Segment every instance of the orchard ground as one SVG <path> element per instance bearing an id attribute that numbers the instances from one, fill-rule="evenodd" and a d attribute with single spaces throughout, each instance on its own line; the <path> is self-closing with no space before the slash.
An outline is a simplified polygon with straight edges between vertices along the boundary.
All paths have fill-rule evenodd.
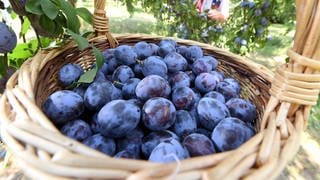
<path id="1" fill-rule="evenodd" d="M 307 129 L 301 140 L 302 144 L 298 154 L 296 156 L 287 166 L 278 179 L 280 180 L 293 179 L 320 179 L 320 119 L 320 100 L 317 105 L 313 108 Z M 272 39 L 266 43 L 264 47 L 253 52 L 244 57 L 245 59 L 253 61 L 263 65 L 274 71 L 277 66 L 284 63 L 286 58 L 286 51 L 292 44 L 294 34 L 294 30 L 287 31 L 289 27 L 278 24 L 274 24 L 269 28 Z M 115 1 L 108 0 L 107 14 L 110 19 L 111 32 L 116 33 L 133 33 L 156 34 L 161 34 L 161 32 L 157 32 L 156 28 L 157 24 L 157 20 L 152 15 L 141 12 L 137 12 L 132 16 L 127 12 L 126 7 Z M 13 179 L 22 179 L 24 178 L 21 172 L 17 168 L 10 166 L 12 161 L 9 151 L 5 157 L 1 152 L 4 146 L 0 145 L 0 177 L 3 177 Z M 91 1 L 81 2 L 77 6 L 85 6 L 92 10 L 92 5 Z"/>

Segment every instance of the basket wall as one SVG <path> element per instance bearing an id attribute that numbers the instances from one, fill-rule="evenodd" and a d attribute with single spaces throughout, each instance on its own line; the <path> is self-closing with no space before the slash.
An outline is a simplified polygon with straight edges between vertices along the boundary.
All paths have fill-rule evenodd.
<path id="1" fill-rule="evenodd" d="M 68 138 L 62 135 L 43 114 L 40 108 L 44 100 L 53 92 L 60 89 L 57 79 L 57 72 L 63 65 L 70 62 L 79 64 L 86 69 L 90 68 L 94 60 L 91 49 L 87 49 L 81 52 L 71 43 L 62 49 L 41 52 L 31 60 L 24 64 L 19 73 L 11 78 L 6 93 L 8 98 L 2 98 L 2 104 L 4 107 L 4 124 L 6 124 L 2 130 L 5 141 L 17 156 L 17 161 L 27 174 L 31 177 L 36 177 L 40 175 L 44 177 L 75 178 L 101 178 L 101 176 L 108 178 L 136 178 L 147 177 L 146 172 L 162 169 L 163 171 L 154 173 L 158 176 L 165 177 L 170 176 L 176 168 L 176 164 L 167 165 L 163 166 L 144 161 L 120 159 L 111 159 L 106 156 Z M 209 45 L 187 40 L 175 39 L 178 44 L 187 46 L 196 45 L 200 46 L 206 55 L 212 55 L 218 59 L 220 63 L 218 69 L 224 72 L 227 76 L 236 78 L 241 84 L 242 88 L 242 92 L 241 96 L 249 99 L 254 102 L 257 107 L 259 116 L 256 125 L 258 131 L 263 112 L 269 97 L 270 80 L 273 75 L 264 67 L 245 60 L 240 57 L 223 50 L 209 46 Z M 190 177 L 201 177 L 207 169 L 213 169 L 224 160 L 228 160 L 227 156 L 233 153 L 238 154 L 238 150 L 245 151 L 238 161 L 242 160 L 254 150 L 256 150 L 257 140 L 261 139 L 261 132 L 255 137 L 236 151 L 232 151 L 204 157 L 190 159 L 182 161 L 177 177 L 183 177 L 190 173 L 194 175 Z M 132 45 L 139 41 L 144 41 L 156 43 L 165 37 L 145 35 L 140 34 L 136 35 L 120 35 L 116 36 L 119 43 Z M 94 39 L 95 45 L 102 50 L 109 48 L 109 45 L 104 37 Z M 251 171 L 255 167 L 254 163 L 236 175 L 240 177 Z M 34 76 L 35 77 L 29 86 L 25 86 L 27 81 Z M 65 172 L 69 168 L 74 169 L 74 172 Z M 24 120 L 18 119 L 22 116 L 18 114 L 24 114 Z M 21 78 L 25 73 L 29 73 L 27 77 Z M 109 161 L 107 162 L 100 162 L 101 158 Z M 31 102 L 25 102 L 26 97 Z M 53 146 L 53 149 L 48 149 L 48 146 Z M 27 103 L 34 103 L 32 107 Z M 83 172 L 79 174 L 75 173 L 80 171 Z M 235 164 L 231 166 L 236 169 Z M 155 166 L 162 166 L 154 169 Z M 19 88 L 19 92 L 14 89 Z M 98 174 L 90 173 L 92 171 Z"/>

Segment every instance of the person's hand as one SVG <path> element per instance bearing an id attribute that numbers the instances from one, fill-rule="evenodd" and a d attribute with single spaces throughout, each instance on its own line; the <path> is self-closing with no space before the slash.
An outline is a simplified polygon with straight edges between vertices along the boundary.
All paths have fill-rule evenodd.
<path id="1" fill-rule="evenodd" d="M 217 20 L 221 22 L 225 21 L 225 18 L 222 13 L 216 10 L 212 10 L 214 9 L 210 10 L 209 9 L 208 16 L 209 18 L 213 20 Z"/>

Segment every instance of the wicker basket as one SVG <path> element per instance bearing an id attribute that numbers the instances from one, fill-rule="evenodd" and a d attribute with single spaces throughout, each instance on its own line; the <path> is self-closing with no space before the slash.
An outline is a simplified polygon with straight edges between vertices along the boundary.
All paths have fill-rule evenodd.
<path id="1" fill-rule="evenodd" d="M 310 112 L 311 105 L 315 104 L 319 93 L 320 83 L 320 76 L 316 74 L 320 68 L 320 38 L 320 20 L 320 1 L 307 1 L 297 0 L 297 25 L 294 48 L 288 51 L 290 62 L 280 67 L 274 76 L 264 67 L 245 60 L 226 51 L 193 41 L 175 39 L 180 45 L 197 45 L 203 48 L 205 54 L 214 55 L 220 62 L 218 69 L 239 80 L 243 88 L 241 96 L 249 99 L 257 105 L 259 117 L 255 126 L 259 132 L 251 139 L 239 148 L 235 150 L 202 157 L 193 158 L 169 164 L 157 164 L 139 160 L 117 159 L 111 158 L 80 143 L 72 140 L 61 134 L 39 108 L 48 95 L 60 88 L 57 81 L 57 70 L 66 63 L 75 62 L 86 68 L 90 67 L 94 60 L 91 49 L 80 52 L 74 43 L 70 42 L 61 49 L 43 50 L 34 57 L 23 64 L 19 71 L 14 74 L 7 84 L 7 88 L 0 101 L 1 114 L 1 133 L 3 140 L 12 151 L 17 163 L 29 177 L 36 179 L 138 179 L 225 179 L 275 179 L 298 150 L 302 133 Z M 158 42 L 164 37 L 144 35 L 116 35 L 116 42 L 109 33 L 107 17 L 104 10 L 105 0 L 95 0 L 95 26 L 97 37 L 89 40 L 102 50 L 118 44 L 133 44 L 139 41 Z"/>

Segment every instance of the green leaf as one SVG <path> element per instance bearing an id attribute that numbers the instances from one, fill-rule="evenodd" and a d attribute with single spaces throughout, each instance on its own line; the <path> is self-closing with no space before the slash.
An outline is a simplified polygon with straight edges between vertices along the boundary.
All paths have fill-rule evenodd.
<path id="1" fill-rule="evenodd" d="M 103 65 L 104 61 L 104 57 L 101 51 L 95 47 L 93 45 L 93 52 L 96 60 L 96 64 L 99 70 Z"/>
<path id="2" fill-rule="evenodd" d="M 78 34 L 73 32 L 72 30 L 68 29 L 66 29 L 67 33 L 69 33 L 76 42 L 77 43 L 79 48 L 81 51 L 88 47 L 89 45 L 89 43 L 87 39 L 83 37 Z"/>
<path id="3" fill-rule="evenodd" d="M 64 0 L 58 0 L 60 9 L 62 10 L 65 15 L 67 19 L 67 28 L 78 34 L 79 34 L 80 24 L 80 22 L 77 16 L 77 12 L 75 8 L 68 2 Z"/>
<path id="4" fill-rule="evenodd" d="M 81 35 L 81 36 L 86 38 L 90 35 L 94 33 L 93 31 L 84 31 Z"/>
<path id="5" fill-rule="evenodd" d="M 56 28 L 57 25 L 56 25 L 55 21 L 53 21 L 50 19 L 45 15 L 41 15 L 40 18 L 39 22 L 40 26 L 46 30 L 48 32 L 52 34 L 56 34 L 57 33 Z"/>
<path id="6" fill-rule="evenodd" d="M 24 35 L 25 35 L 30 28 L 31 24 L 28 18 L 24 17 L 23 16 L 24 21 L 21 27 L 21 34 Z"/>
<path id="7" fill-rule="evenodd" d="M 18 16 L 13 10 L 10 14 L 11 18 L 14 19 L 18 17 Z"/>
<path id="8" fill-rule="evenodd" d="M 94 68 L 90 70 L 84 73 L 84 74 L 80 76 L 79 81 L 78 79 L 77 83 L 90 83 L 94 80 L 96 75 L 98 71 L 98 69 L 96 68 Z"/>
<path id="9" fill-rule="evenodd" d="M 25 7 L 27 12 L 34 13 L 32 14 L 42 15 L 43 13 L 43 11 L 41 7 L 41 1 L 37 0 L 30 0 L 26 3 Z"/>
<path id="10" fill-rule="evenodd" d="M 97 74 L 98 70 L 102 67 L 104 60 L 104 58 L 102 52 L 98 49 L 96 47 L 92 46 L 94 55 L 96 60 L 96 67 L 84 73 L 79 79 L 76 84 L 85 83 L 89 83 L 93 82 Z"/>
<path id="11" fill-rule="evenodd" d="M 59 11 L 58 10 L 55 4 L 54 4 L 49 0 L 40 0 L 41 7 L 45 15 L 52 20 L 56 18 L 57 16 Z"/>
<path id="12" fill-rule="evenodd" d="M 85 21 L 90 24 L 93 25 L 93 16 L 89 10 L 85 8 L 77 8 L 76 10 L 78 15 Z"/>
<path id="13" fill-rule="evenodd" d="M 32 56 L 33 54 L 33 48 L 32 50 L 29 46 L 29 43 L 20 43 L 22 44 L 18 44 L 12 52 L 8 54 L 9 59 L 26 59 Z"/>
<path id="14" fill-rule="evenodd" d="M 67 28 L 67 20 L 63 13 L 61 12 L 60 11 L 55 20 L 55 21 L 62 26 L 66 28 Z"/>

